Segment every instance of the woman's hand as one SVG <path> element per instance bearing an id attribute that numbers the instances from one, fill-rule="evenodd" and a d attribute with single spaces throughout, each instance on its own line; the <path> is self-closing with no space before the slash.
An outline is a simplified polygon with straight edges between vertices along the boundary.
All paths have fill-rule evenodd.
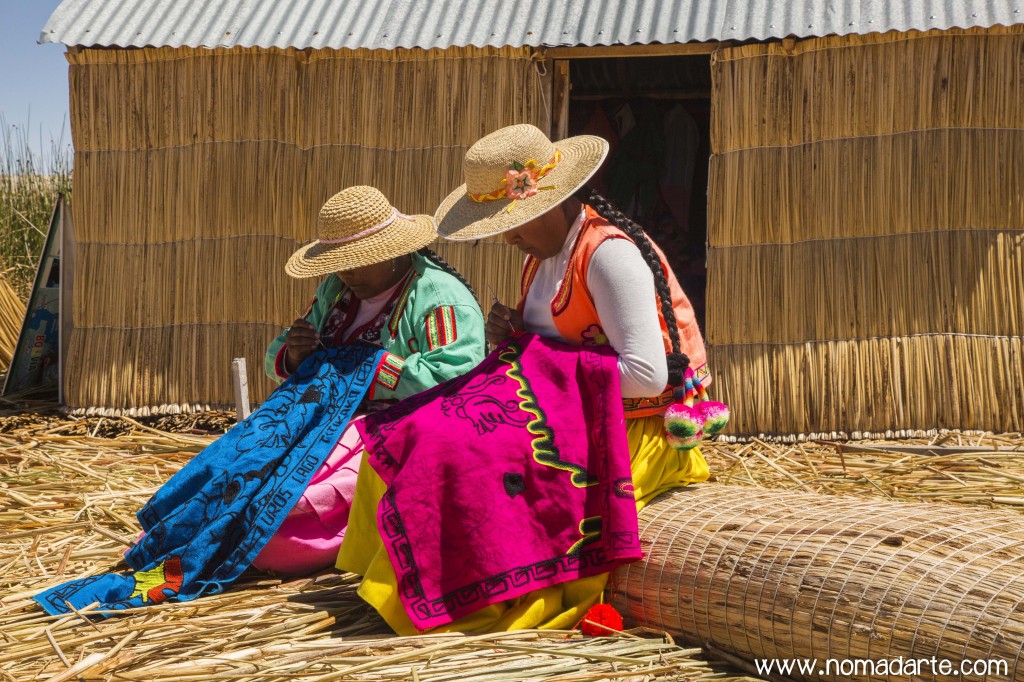
<path id="1" fill-rule="evenodd" d="M 285 369 L 290 373 L 294 372 L 302 362 L 310 356 L 320 343 L 319 335 L 311 323 L 302 317 L 293 322 L 286 336 L 286 348 Z"/>
<path id="2" fill-rule="evenodd" d="M 492 346 L 496 346 L 524 330 L 522 317 L 517 310 L 495 302 L 490 311 L 485 326 L 485 336 Z"/>

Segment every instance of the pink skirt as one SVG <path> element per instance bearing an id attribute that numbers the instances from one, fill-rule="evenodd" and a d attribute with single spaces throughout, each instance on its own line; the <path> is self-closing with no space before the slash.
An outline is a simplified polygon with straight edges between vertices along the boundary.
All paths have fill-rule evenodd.
<path id="1" fill-rule="evenodd" d="M 334 565 L 345 533 L 363 451 L 363 444 L 355 425 L 361 416 L 352 420 L 325 462 L 314 475 L 310 484 L 278 530 L 254 561 L 252 565 L 261 570 L 290 575 L 308 574 Z"/>

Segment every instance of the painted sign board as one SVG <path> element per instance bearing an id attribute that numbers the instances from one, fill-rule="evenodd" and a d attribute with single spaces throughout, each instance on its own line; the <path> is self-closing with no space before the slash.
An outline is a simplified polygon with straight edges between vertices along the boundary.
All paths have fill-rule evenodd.
<path id="1" fill-rule="evenodd" d="M 55 204 L 45 242 L 15 352 L 5 379 L 2 394 L 5 396 L 51 385 L 57 386 L 59 378 L 60 337 L 59 326 L 60 288 L 60 228 L 65 207 L 64 197 L 60 197 Z"/>

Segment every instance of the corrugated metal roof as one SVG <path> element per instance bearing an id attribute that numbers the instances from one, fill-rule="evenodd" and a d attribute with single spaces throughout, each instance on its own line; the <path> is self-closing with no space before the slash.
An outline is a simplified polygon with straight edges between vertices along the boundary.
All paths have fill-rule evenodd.
<path id="1" fill-rule="evenodd" d="M 800 37 L 901 30 L 1024 24 L 1024 0 L 701 0 L 283 0 L 63 0 L 43 29 L 40 41 L 86 46 L 244 46 L 314 48 L 368 48 L 478 46 L 605 45 L 778 38 L 793 35 Z"/>

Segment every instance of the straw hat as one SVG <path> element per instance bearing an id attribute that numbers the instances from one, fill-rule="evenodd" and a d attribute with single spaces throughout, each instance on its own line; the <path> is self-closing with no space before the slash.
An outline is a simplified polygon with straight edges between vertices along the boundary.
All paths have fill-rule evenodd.
<path id="1" fill-rule="evenodd" d="M 432 242 L 437 237 L 431 217 L 426 215 L 407 216 L 397 211 L 379 190 L 368 186 L 354 186 L 343 190 L 329 199 L 320 210 L 317 221 L 318 239 L 297 250 L 289 259 L 285 267 L 287 274 L 297 278 L 313 277 L 362 267 L 386 261 L 416 251 Z"/>
<path id="2" fill-rule="evenodd" d="M 573 137 L 554 143 L 536 126 L 521 124 L 500 129 L 479 140 L 466 152 L 463 167 L 466 183 L 450 194 L 435 212 L 438 234 L 450 240 L 473 240 L 495 235 L 515 228 L 546 212 L 572 195 L 597 171 L 608 152 L 608 143 L 600 137 L 584 135 Z"/>

